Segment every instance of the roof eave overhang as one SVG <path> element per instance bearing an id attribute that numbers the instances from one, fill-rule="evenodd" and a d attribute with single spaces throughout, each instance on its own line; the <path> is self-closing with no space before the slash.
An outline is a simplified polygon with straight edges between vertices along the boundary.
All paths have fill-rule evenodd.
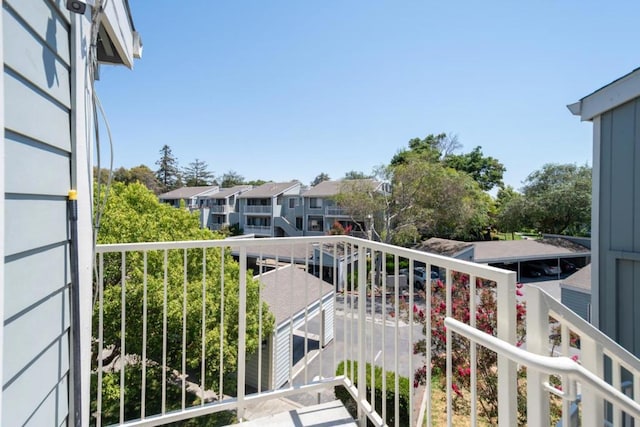
<path id="1" fill-rule="evenodd" d="M 640 67 L 630 73 L 618 79 L 587 96 L 575 103 L 567 105 L 567 107 L 573 115 L 580 116 L 582 121 L 589 121 L 602 114 L 636 98 L 640 97 Z"/>
<path id="2" fill-rule="evenodd" d="M 113 64 L 123 64 L 129 68 L 133 68 L 134 59 L 142 57 L 142 42 L 139 34 L 135 29 L 132 20 L 129 5 L 127 0 L 114 0 L 105 3 L 100 22 L 99 34 L 102 41 L 102 50 L 98 58 L 100 63 Z"/>

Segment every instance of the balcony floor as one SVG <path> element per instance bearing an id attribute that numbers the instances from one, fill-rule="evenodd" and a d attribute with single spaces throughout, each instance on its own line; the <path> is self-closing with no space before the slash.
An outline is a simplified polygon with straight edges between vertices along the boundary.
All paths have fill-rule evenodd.
<path id="1" fill-rule="evenodd" d="M 305 407 L 260 418 L 251 421 L 235 424 L 250 427 L 262 427 L 293 426 L 298 427 L 311 426 L 315 427 L 342 426 L 357 427 L 356 423 L 341 402 L 337 400 L 334 401 L 312 406 Z"/>

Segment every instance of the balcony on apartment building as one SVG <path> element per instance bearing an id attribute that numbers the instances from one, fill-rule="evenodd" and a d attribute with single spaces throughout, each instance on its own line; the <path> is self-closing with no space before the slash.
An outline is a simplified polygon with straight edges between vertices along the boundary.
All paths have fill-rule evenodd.
<path id="1" fill-rule="evenodd" d="M 214 205 L 210 206 L 210 212 L 213 214 L 225 214 L 229 212 L 231 207 L 225 204 L 223 205 Z"/>
<path id="2" fill-rule="evenodd" d="M 251 425 L 412 425 L 471 425 L 493 423 L 504 425 L 632 425 L 629 418 L 640 418 L 640 361 L 537 287 L 519 287 L 514 272 L 347 236 L 306 237 L 98 245 L 93 357 L 91 409 L 92 425 L 159 425 L 203 417 L 202 423 L 244 421 Z M 414 291 L 414 266 L 433 266 L 447 272 L 423 291 Z M 279 310 L 298 299 L 309 301 L 301 311 L 282 314 Z M 326 301 L 326 289 L 335 290 L 322 310 L 311 310 L 314 301 Z M 272 282 L 287 290 L 267 299 Z M 487 382 L 491 380 L 497 391 L 487 398 Z M 485 405 L 495 407 L 495 413 L 487 415 Z M 414 351 L 420 341 L 425 352 Z M 309 273 L 299 277 L 293 274 L 300 270 Z"/>
<path id="3" fill-rule="evenodd" d="M 349 213 L 347 209 L 341 207 L 335 206 L 327 206 L 325 209 L 325 215 L 330 216 L 349 216 Z"/>
<path id="4" fill-rule="evenodd" d="M 273 209 L 272 205 L 245 205 L 242 209 L 245 214 L 271 214 Z"/>

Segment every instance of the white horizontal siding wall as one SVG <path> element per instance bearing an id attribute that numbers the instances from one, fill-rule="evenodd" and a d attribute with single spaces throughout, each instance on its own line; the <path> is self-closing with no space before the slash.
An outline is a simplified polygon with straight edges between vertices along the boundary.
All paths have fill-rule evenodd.
<path id="1" fill-rule="evenodd" d="M 591 298 L 591 294 L 570 289 L 565 288 L 561 288 L 561 299 L 562 303 L 586 320 L 589 321 L 589 310 Z"/>
<path id="2" fill-rule="evenodd" d="M 69 14 L 62 1 L 30 0 L 4 0 L 2 7 L 2 40 L 4 59 L 4 188 L 4 308 L 2 425 L 63 425 L 68 422 L 69 406 L 68 382 L 69 370 L 69 266 L 67 240 L 66 197 L 71 185 L 71 70 Z"/>
<path id="3" fill-rule="evenodd" d="M 256 389 L 267 390 L 271 389 L 272 356 L 273 354 L 272 347 L 273 336 L 270 336 L 263 342 L 261 355 L 257 352 L 247 356 L 247 360 L 245 376 L 245 381 L 247 385 Z M 259 376 L 258 367 L 260 356 L 261 358 L 261 369 L 260 373 L 261 381 L 258 381 Z"/>
<path id="4" fill-rule="evenodd" d="M 324 323 L 322 327 L 323 327 L 323 340 L 324 340 L 321 344 L 325 346 L 334 339 L 334 293 L 330 293 L 323 298 L 323 311 L 324 315 L 322 319 Z"/>
<path id="5" fill-rule="evenodd" d="M 290 344 L 291 335 L 290 322 L 284 322 L 279 325 L 275 334 L 275 344 L 273 352 L 274 362 L 274 389 L 280 388 L 283 385 L 289 380 L 289 373 L 292 361 L 292 356 Z"/>

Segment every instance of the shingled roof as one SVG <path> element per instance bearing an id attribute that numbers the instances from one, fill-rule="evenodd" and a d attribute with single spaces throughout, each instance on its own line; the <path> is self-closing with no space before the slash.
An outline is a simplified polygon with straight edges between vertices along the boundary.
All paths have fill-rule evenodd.
<path id="1" fill-rule="evenodd" d="M 269 182 L 245 192 L 238 197 L 242 199 L 255 198 L 263 198 L 276 196 L 297 185 L 302 185 L 297 181 L 292 181 L 288 182 L 277 183 L 273 182 Z"/>
<path id="2" fill-rule="evenodd" d="M 314 186 L 302 194 L 305 197 L 329 197 L 334 196 L 340 193 L 342 187 L 352 185 L 358 188 L 367 188 L 364 186 L 370 186 L 372 191 L 374 191 L 381 186 L 379 182 L 372 179 L 360 179 L 356 180 L 344 180 L 324 181 Z"/>
<path id="3" fill-rule="evenodd" d="M 470 242 L 465 242 L 434 237 L 422 242 L 414 247 L 414 249 L 426 252 L 452 257 L 466 249 L 472 247 L 474 244 Z"/>
<path id="4" fill-rule="evenodd" d="M 281 323 L 313 303 L 333 291 L 333 287 L 329 284 L 315 276 L 307 273 L 304 269 L 296 266 L 289 265 L 263 274 L 260 276 L 254 276 L 262 282 L 263 287 L 261 294 L 262 299 L 269 305 L 270 311 L 274 314 L 277 326 Z"/>
<path id="5" fill-rule="evenodd" d="M 590 255 L 590 250 L 585 247 L 561 238 L 547 238 L 536 240 L 531 239 L 527 240 L 495 241 L 484 241 L 474 242 L 475 248 L 474 262 L 500 262 L 511 261 L 519 259 L 542 259 L 549 258 L 586 255 Z"/>
<path id="6" fill-rule="evenodd" d="M 219 187 L 214 185 L 212 186 L 206 186 L 184 187 L 173 190 L 162 194 L 157 197 L 162 200 L 186 199 L 211 192 L 217 191 Z"/>

